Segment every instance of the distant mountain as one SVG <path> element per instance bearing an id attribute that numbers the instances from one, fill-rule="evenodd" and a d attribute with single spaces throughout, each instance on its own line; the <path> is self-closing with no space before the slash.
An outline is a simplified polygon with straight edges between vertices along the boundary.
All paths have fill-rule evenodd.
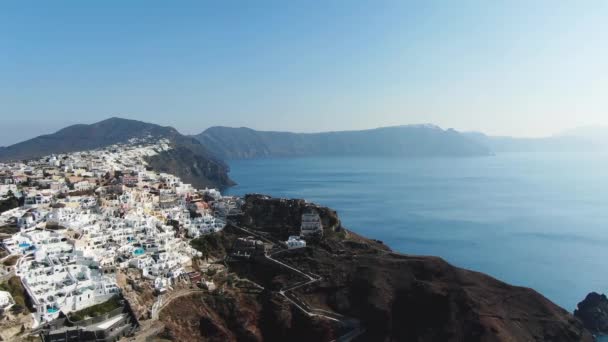
<path id="1" fill-rule="evenodd" d="M 574 136 L 555 136 L 539 138 L 520 138 L 496 136 L 490 136 L 477 132 L 461 133 L 471 139 L 485 146 L 492 151 L 496 153 L 509 152 L 570 152 L 596 150 L 600 147 L 595 143 L 585 138 Z"/>
<path id="2" fill-rule="evenodd" d="M 93 149 L 102 147 L 117 143 L 124 142 L 132 138 L 140 138 L 148 136 L 172 139 L 182 135 L 172 127 L 165 127 L 134 120 L 130 120 L 118 118 L 111 118 L 92 124 L 79 124 L 66 127 L 52 134 L 44 135 L 3 148 L 0 152 L 0 160 L 13 160 L 34 158 L 54 153 L 63 153 Z"/>
<path id="3" fill-rule="evenodd" d="M 211 153 L 194 138 L 182 135 L 172 127 L 166 127 L 134 120 L 111 118 L 92 124 L 81 124 L 69 126 L 52 134 L 44 135 L 0 149 L 0 161 L 29 159 L 55 153 L 66 153 L 99 148 L 118 143 L 123 143 L 133 138 L 167 139 L 172 142 L 174 149 L 164 152 L 149 159 L 150 165 L 160 171 L 173 173 L 181 177 L 185 181 L 199 187 L 211 186 L 218 187 L 223 187 L 233 184 L 227 175 L 228 169 L 227 165 Z"/>
<path id="4" fill-rule="evenodd" d="M 562 132 L 557 136 L 564 137 L 574 137 L 584 139 L 595 143 L 604 147 L 608 146 L 608 126 L 601 126 L 585 126 L 576 128 Z"/>
<path id="5" fill-rule="evenodd" d="M 316 133 L 301 133 L 258 131 L 247 128 L 212 127 L 195 136 L 203 145 L 224 159 L 231 159 L 279 157 L 326 156 L 391 156 L 395 157 L 472 156 L 484 156 L 490 154 L 490 150 L 481 144 L 451 129 L 444 130 L 436 126 L 428 125 L 413 125 L 409 126 L 398 126 L 356 131 L 347 131 Z"/>

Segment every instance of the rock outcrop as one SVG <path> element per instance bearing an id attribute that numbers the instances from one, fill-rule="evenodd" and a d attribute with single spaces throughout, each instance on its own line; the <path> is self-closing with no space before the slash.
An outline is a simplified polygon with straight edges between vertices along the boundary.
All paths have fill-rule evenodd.
<path id="1" fill-rule="evenodd" d="M 184 183 L 192 184 L 195 188 L 216 187 L 222 189 L 235 184 L 229 177 L 227 173 L 228 167 L 222 162 L 206 157 L 192 149 L 184 146 L 176 145 L 175 148 L 169 150 L 148 158 L 147 162 L 154 170 L 179 176 Z"/>
<path id="2" fill-rule="evenodd" d="M 574 312 L 574 316 L 580 319 L 588 330 L 595 334 L 608 334 L 608 298 L 603 294 L 599 294 L 595 292 L 590 292 L 584 300 L 577 304 L 577 308 Z"/>
<path id="3" fill-rule="evenodd" d="M 244 226 L 255 228 L 271 234 L 275 237 L 282 240 L 286 240 L 289 235 L 299 235 L 302 214 L 310 210 L 316 211 L 321 217 L 322 223 L 326 230 L 340 230 L 341 223 L 336 212 L 329 208 L 319 206 L 301 199 L 290 199 L 274 198 L 269 196 L 258 194 L 245 195 L 245 204 L 243 208 L 243 215 L 238 216 L 238 224 Z"/>

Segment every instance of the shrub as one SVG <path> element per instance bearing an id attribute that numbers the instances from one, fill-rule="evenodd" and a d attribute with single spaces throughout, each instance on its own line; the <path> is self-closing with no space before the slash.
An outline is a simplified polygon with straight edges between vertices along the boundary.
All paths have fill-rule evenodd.
<path id="1" fill-rule="evenodd" d="M 79 321 L 93 317 L 100 316 L 118 308 L 122 306 L 122 302 L 118 296 L 114 296 L 105 302 L 88 307 L 79 311 L 74 312 L 70 314 L 70 319 L 73 321 Z"/>
<path id="2" fill-rule="evenodd" d="M 221 257 L 225 255 L 224 237 L 222 233 L 214 233 L 210 234 L 204 235 L 190 241 L 191 246 L 197 250 L 202 253 L 202 258 L 207 259 L 210 257 Z"/>
<path id="3" fill-rule="evenodd" d="M 7 291 L 11 294 L 16 305 L 11 308 L 11 311 L 19 313 L 23 312 L 27 310 L 26 299 L 26 294 L 24 289 L 22 286 L 20 278 L 16 276 L 13 276 L 5 283 L 0 284 L 0 290 Z"/>

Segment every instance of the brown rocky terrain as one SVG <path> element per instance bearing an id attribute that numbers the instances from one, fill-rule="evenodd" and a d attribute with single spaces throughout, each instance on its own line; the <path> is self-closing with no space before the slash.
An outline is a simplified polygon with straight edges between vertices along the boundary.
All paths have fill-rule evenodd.
<path id="1" fill-rule="evenodd" d="M 401 255 L 377 250 L 362 244 L 353 249 L 343 246 L 347 253 L 338 256 L 325 249 L 307 249 L 285 254 L 283 260 L 300 268 L 313 270 L 324 279 L 318 284 L 302 291 L 302 297 L 311 303 L 360 319 L 367 330 L 362 340 L 386 341 L 390 340 L 403 341 L 575 341 L 590 340 L 590 336 L 577 319 L 533 290 L 509 285 L 483 274 L 454 267 L 439 258 Z"/>
<path id="2" fill-rule="evenodd" d="M 197 340 L 214 341 L 327 341 L 334 339 L 333 333 L 338 330 L 332 322 L 322 319 L 312 319 L 306 316 L 292 306 L 282 297 L 267 291 L 260 292 L 238 289 L 211 294 L 195 294 L 177 299 L 169 307 L 162 311 L 160 318 L 165 326 L 165 330 L 160 337 L 176 341 L 193 341 Z"/>
<path id="3" fill-rule="evenodd" d="M 127 299 L 134 314 L 137 320 L 148 319 L 150 315 L 150 309 L 156 299 L 154 295 L 154 290 L 148 282 L 142 281 L 141 273 L 137 270 L 129 270 L 127 274 L 120 272 L 116 273 L 117 284 L 122 288 L 127 290 L 123 292 L 123 296 Z"/>
<path id="4" fill-rule="evenodd" d="M 196 295 L 176 301 L 160 313 L 166 328 L 164 336 L 175 340 L 232 341 L 277 341 L 281 340 L 328 341 L 341 337 L 354 327 L 359 327 L 363 334 L 356 334 L 356 341 L 592 341 L 592 336 L 579 320 L 532 289 L 512 286 L 486 275 L 452 266 L 440 258 L 397 254 L 380 242 L 362 237 L 343 228 L 335 212 L 300 200 L 282 200 L 256 195 L 247 197 L 243 215 L 234 220 L 234 224 L 272 238 L 282 239 L 298 230 L 301 212 L 314 208 L 320 213 L 325 229 L 323 239 L 309 242 L 306 248 L 275 253 L 271 257 L 317 278 L 292 291 L 291 300 L 280 293 L 302 282 L 302 276 L 262 257 L 247 261 L 229 262 L 229 269 L 240 277 L 250 279 L 263 287 L 262 291 L 255 292 L 234 288 L 221 295 Z M 322 310 L 343 315 L 338 321 L 317 315 L 309 316 L 295 306 L 295 299 L 307 312 Z M 229 227 L 221 233 L 226 236 L 220 240 L 228 243 L 244 231 Z M 231 246 L 225 245 L 220 250 L 229 250 Z"/>

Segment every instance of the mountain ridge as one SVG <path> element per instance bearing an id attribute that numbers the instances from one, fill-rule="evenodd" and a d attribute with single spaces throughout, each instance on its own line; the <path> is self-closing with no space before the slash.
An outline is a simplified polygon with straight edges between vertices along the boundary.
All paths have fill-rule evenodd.
<path id="1" fill-rule="evenodd" d="M 608 146 L 608 126 L 604 125 L 589 125 L 585 126 L 582 126 L 560 132 L 555 136 L 562 137 L 578 137 L 594 143 L 600 146 L 604 147 Z"/>
<path id="2" fill-rule="evenodd" d="M 434 125 L 405 125 L 384 127 L 365 130 L 337 131 L 314 133 L 298 133 L 275 131 L 259 131 L 244 127 L 235 128 L 223 126 L 210 127 L 201 133 L 193 136 L 199 141 L 224 159 L 241 159 L 271 157 L 337 156 L 386 156 L 409 157 L 444 156 L 486 156 L 492 154 L 489 149 L 451 129 L 444 130 Z"/>
<path id="3" fill-rule="evenodd" d="M 151 158 L 148 161 L 152 167 L 162 172 L 166 172 L 175 174 L 197 187 L 205 187 L 209 186 L 222 188 L 235 184 L 227 175 L 229 169 L 226 163 L 217 157 L 195 139 L 181 134 L 175 128 L 168 126 L 162 126 L 141 121 L 113 117 L 91 124 L 78 124 L 69 126 L 50 134 L 40 136 L 9 146 L 0 148 L 0 161 L 6 161 L 38 158 L 50 154 L 75 152 L 99 148 L 119 143 L 124 143 L 133 138 L 169 139 L 174 148 Z"/>
<path id="4" fill-rule="evenodd" d="M 92 124 L 76 124 L 68 126 L 50 134 L 41 135 L 3 148 L 0 152 L 0 160 L 14 160 L 35 158 L 54 153 L 65 153 L 98 148 L 118 143 L 125 142 L 129 139 L 142 137 L 150 135 L 172 139 L 182 134 L 171 127 L 166 127 L 135 120 L 124 119 L 116 117 L 112 117 Z"/>
<path id="5" fill-rule="evenodd" d="M 558 135 L 545 137 L 531 138 L 527 138 L 504 136 L 493 136 L 478 132 L 463 132 L 462 134 L 472 140 L 484 145 L 495 153 L 510 152 L 565 152 L 588 151 L 600 150 L 600 145 L 593 141 L 584 137 L 571 135 L 567 136 Z"/>

